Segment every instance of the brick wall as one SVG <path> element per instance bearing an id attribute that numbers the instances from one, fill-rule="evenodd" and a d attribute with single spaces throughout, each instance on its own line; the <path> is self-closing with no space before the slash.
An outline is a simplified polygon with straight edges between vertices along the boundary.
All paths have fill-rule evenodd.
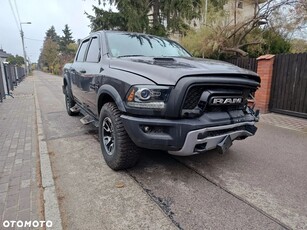
<path id="1" fill-rule="evenodd" d="M 261 113 L 267 113 L 269 108 L 270 97 L 271 89 L 272 77 L 273 73 L 274 55 L 264 55 L 257 58 L 258 62 L 258 66 L 257 71 L 261 79 L 261 85 L 260 89 L 256 91 L 255 97 L 256 101 L 256 107 L 258 110 L 259 108 Z"/>

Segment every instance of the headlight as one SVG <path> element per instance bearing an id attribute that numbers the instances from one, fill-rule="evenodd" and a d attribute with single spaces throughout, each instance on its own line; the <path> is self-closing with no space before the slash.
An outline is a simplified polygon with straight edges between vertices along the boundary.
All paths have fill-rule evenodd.
<path id="1" fill-rule="evenodd" d="M 142 88 L 138 89 L 135 93 L 136 99 L 143 100 L 141 101 L 146 101 L 150 99 L 152 94 L 152 91 L 147 88 Z"/>
<path id="2" fill-rule="evenodd" d="M 152 109 L 161 110 L 165 108 L 165 103 L 167 100 L 171 89 L 170 87 L 162 86 L 140 85 L 135 86 L 131 87 L 126 97 L 127 105 L 131 107 L 138 108 Z"/>

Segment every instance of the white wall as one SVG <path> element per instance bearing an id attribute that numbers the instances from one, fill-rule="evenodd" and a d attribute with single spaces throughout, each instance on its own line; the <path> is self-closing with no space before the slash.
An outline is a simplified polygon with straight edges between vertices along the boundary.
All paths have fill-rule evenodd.
<path id="1" fill-rule="evenodd" d="M 254 16 L 255 12 L 255 7 L 257 7 L 257 6 L 253 0 L 229 0 L 227 4 L 224 5 L 224 9 L 227 15 L 228 15 L 225 19 L 225 24 L 226 24 L 234 25 L 236 20 L 236 24 L 240 24 L 242 22 L 252 18 Z M 242 8 L 238 8 L 239 4 L 243 7 Z"/>

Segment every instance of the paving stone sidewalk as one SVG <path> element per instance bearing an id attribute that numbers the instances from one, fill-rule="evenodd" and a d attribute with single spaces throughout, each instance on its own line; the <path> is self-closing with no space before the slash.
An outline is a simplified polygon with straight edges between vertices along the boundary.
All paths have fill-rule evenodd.
<path id="1" fill-rule="evenodd" d="M 7 97 L 0 105 L 0 229 L 4 228 L 3 221 L 8 220 L 19 220 L 28 221 L 41 220 L 42 215 L 40 211 L 41 209 L 39 182 L 37 163 L 37 138 L 35 109 L 34 92 L 34 81 L 33 77 L 29 76 L 22 82 L 18 86 L 13 92 L 14 98 Z"/>
<path id="2" fill-rule="evenodd" d="M 273 113 L 269 113 L 267 114 L 261 114 L 260 117 L 260 122 L 261 122 L 284 128 L 285 128 L 298 131 L 305 133 L 307 133 L 307 119 L 300 118 L 289 116 L 278 114 Z"/>

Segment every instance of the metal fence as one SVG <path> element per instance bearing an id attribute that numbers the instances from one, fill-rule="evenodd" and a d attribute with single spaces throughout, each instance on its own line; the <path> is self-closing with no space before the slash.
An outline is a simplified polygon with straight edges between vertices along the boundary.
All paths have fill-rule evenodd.
<path id="1" fill-rule="evenodd" d="M 8 96 L 12 96 L 12 92 L 25 77 L 25 69 L 22 67 L 17 66 L 10 64 L 6 64 L 2 62 L 0 62 L 0 102 L 1 102 Z"/>

